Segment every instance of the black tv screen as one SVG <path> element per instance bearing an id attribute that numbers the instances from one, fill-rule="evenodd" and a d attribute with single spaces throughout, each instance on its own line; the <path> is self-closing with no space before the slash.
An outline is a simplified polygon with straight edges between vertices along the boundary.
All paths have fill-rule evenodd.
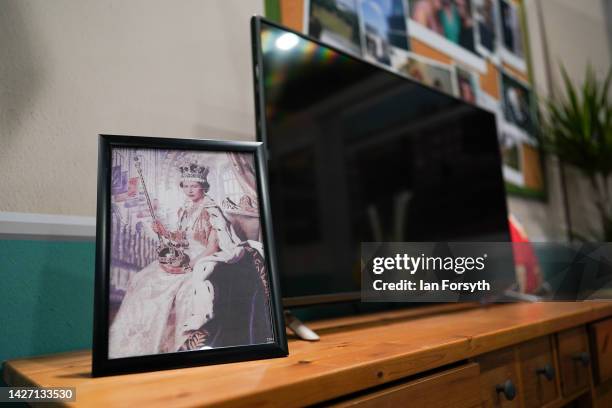
<path id="1" fill-rule="evenodd" d="M 252 24 L 258 138 L 267 144 L 271 205 L 283 295 L 288 305 L 354 297 L 360 289 L 360 242 L 509 241 L 505 191 L 494 114 L 334 49 L 306 36 L 256 17 Z"/>

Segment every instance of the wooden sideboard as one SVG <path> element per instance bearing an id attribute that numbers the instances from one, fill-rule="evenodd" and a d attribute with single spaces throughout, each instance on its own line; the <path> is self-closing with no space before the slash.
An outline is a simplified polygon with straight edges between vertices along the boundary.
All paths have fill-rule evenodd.
<path id="1" fill-rule="evenodd" d="M 144 406 L 150 407 L 217 406 L 300 406 L 317 404 L 340 407 L 515 407 L 612 406 L 612 302 L 585 302 L 581 303 L 546 303 L 497 305 L 450 312 L 447 307 L 422 308 L 314 322 L 310 325 L 321 335 L 321 342 L 310 343 L 291 338 L 289 344 L 290 356 L 283 358 L 98 378 L 90 377 L 91 354 L 88 350 L 8 361 L 4 367 L 4 380 L 12 386 L 76 387 L 76 405 L 89 407 Z"/>

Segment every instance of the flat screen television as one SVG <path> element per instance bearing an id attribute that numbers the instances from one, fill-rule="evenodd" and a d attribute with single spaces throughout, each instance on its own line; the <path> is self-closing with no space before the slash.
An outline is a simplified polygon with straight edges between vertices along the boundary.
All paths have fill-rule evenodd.
<path id="1" fill-rule="evenodd" d="M 328 302 L 358 300 L 360 295 L 360 242 L 499 242 L 509 241 L 506 200 L 495 117 L 492 113 L 333 48 L 307 36 L 258 17 L 253 17 L 252 28 L 257 137 L 267 145 L 271 207 L 284 301 L 286 307 Z"/>

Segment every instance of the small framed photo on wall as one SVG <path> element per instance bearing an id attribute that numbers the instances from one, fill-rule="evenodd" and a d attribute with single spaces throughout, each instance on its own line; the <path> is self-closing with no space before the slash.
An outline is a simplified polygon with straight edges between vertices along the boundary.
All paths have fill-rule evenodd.
<path id="1" fill-rule="evenodd" d="M 99 143 L 98 193 L 93 361 L 92 372 L 94 376 L 244 360 L 286 356 L 288 352 L 280 296 L 261 143 L 100 135 Z"/>

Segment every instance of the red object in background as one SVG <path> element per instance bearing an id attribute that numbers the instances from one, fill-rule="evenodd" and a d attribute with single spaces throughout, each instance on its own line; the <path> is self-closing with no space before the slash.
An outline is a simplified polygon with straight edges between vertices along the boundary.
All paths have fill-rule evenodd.
<path id="1" fill-rule="evenodd" d="M 128 186 L 128 196 L 131 197 L 135 197 L 138 191 L 138 186 L 139 178 L 137 177 L 133 177 L 129 179 Z"/>
<path id="2" fill-rule="evenodd" d="M 542 283 L 541 269 L 536 255 L 526 233 L 523 228 L 514 216 L 510 215 L 508 220 L 509 222 L 511 238 L 512 242 L 520 245 L 513 245 L 514 260 L 516 268 L 517 280 L 519 284 L 519 291 L 522 293 L 532 294 L 538 291 Z"/>

